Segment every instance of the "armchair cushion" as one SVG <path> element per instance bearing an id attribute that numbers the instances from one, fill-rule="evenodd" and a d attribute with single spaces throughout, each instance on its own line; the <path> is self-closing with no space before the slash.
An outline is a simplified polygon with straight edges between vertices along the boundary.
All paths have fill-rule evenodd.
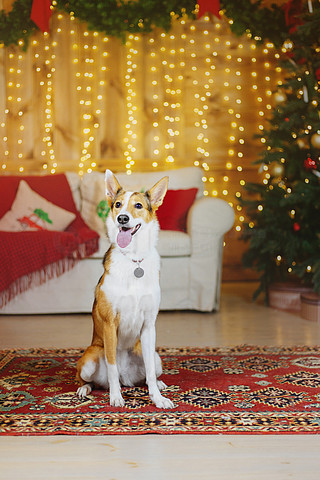
<path id="1" fill-rule="evenodd" d="M 196 197 L 198 189 L 193 187 L 192 189 L 180 190 L 168 190 L 164 199 L 163 203 L 157 211 L 157 215 L 161 230 L 170 230 L 186 232 L 186 224 L 188 212 Z"/>
<path id="2" fill-rule="evenodd" d="M 0 230 L 10 232 L 33 231 L 42 230 L 61 231 L 65 230 L 68 226 L 76 217 L 75 213 L 66 210 L 50 202 L 30 188 L 27 182 L 21 180 L 19 184 L 17 193 L 11 208 L 0 220 Z"/>

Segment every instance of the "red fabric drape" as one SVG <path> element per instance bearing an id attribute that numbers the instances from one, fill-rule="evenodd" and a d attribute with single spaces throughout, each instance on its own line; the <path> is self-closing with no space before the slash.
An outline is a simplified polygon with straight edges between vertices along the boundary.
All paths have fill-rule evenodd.
<path id="1" fill-rule="evenodd" d="M 220 13 L 219 15 L 220 7 L 220 0 L 198 0 L 199 10 L 198 14 L 198 18 L 202 17 L 205 13 L 211 13 L 220 19 Z"/>
<path id="2" fill-rule="evenodd" d="M 51 5 L 51 0 L 33 0 L 31 12 L 31 19 L 39 28 L 43 32 L 50 32 L 49 22 L 52 14 Z"/>

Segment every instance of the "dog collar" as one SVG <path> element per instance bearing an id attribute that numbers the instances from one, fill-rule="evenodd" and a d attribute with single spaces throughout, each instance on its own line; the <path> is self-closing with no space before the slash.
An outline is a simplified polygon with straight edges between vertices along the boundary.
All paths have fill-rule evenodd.
<path id="1" fill-rule="evenodd" d="M 144 273 L 143 267 L 142 269 L 140 265 L 140 263 L 145 259 L 137 260 L 133 260 L 132 258 L 132 262 L 137 263 L 137 268 L 135 268 L 134 273 L 134 274 L 136 278 L 140 278 L 143 277 Z"/>
<path id="2" fill-rule="evenodd" d="M 140 265 L 144 258 L 137 260 L 131 259 L 132 262 L 137 264 L 137 266 L 134 271 L 134 274 L 136 278 L 140 278 L 144 276 L 144 270 Z M 126 258 L 126 254 L 124 252 L 120 252 L 125 256 Z"/>

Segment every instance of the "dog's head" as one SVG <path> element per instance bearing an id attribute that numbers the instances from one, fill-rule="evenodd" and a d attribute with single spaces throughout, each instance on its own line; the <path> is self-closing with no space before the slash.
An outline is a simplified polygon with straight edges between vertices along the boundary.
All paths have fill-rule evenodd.
<path id="1" fill-rule="evenodd" d="M 106 170 L 105 176 L 106 192 L 106 196 L 110 208 L 110 212 L 107 218 L 108 235 L 111 242 L 116 244 L 123 250 L 133 243 L 138 243 L 138 237 L 142 237 L 151 229 L 155 227 L 157 230 L 157 221 L 155 213 L 162 203 L 168 187 L 168 177 L 164 177 L 159 181 L 150 189 L 144 193 L 139 192 L 125 191 L 120 185 L 116 178 L 110 170 Z"/>

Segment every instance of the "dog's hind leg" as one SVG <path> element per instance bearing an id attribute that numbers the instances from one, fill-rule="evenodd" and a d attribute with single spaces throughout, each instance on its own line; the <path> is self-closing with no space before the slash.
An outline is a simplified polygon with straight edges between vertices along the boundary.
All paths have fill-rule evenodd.
<path id="1" fill-rule="evenodd" d="M 93 384 L 91 383 L 85 383 L 84 385 L 80 386 L 77 390 L 77 395 L 81 398 L 85 397 L 89 395 L 93 389 Z"/>
<path id="2" fill-rule="evenodd" d="M 99 375 L 100 360 L 103 355 L 103 348 L 98 346 L 89 346 L 86 350 L 83 355 L 79 360 L 77 366 L 77 373 L 76 378 L 80 385 L 77 391 L 77 395 L 80 397 L 84 397 L 90 394 L 92 390 L 94 385 L 94 381 Z M 104 381 L 107 382 L 107 379 Z"/>

